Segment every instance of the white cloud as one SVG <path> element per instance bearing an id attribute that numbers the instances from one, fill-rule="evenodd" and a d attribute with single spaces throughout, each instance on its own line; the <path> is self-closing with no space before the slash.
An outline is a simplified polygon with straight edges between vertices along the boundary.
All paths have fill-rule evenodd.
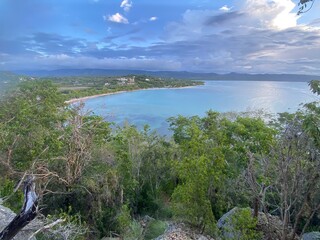
<path id="1" fill-rule="evenodd" d="M 266 27 L 271 28 L 280 29 L 280 30 L 288 28 L 297 26 L 297 21 L 298 17 L 296 13 L 290 12 L 295 8 L 295 3 L 290 0 L 272 0 L 274 1 L 266 0 L 246 0 L 244 6 L 244 10 L 253 17 L 255 18 Z"/>
<path id="2" fill-rule="evenodd" d="M 155 16 L 151 17 L 150 16 L 149 21 L 156 21 L 158 18 Z"/>
<path id="3" fill-rule="evenodd" d="M 118 23 L 122 23 L 127 24 L 129 23 L 128 19 L 123 16 L 119 13 L 115 13 L 117 14 L 107 16 L 103 16 L 103 18 L 105 21 L 109 21 Z"/>
<path id="4" fill-rule="evenodd" d="M 320 71 L 316 69 L 320 62 L 318 55 L 320 51 L 320 28 L 311 26 L 298 25 L 296 13 L 291 13 L 294 6 L 293 1 L 287 0 L 247 0 L 237 5 L 237 10 L 225 11 L 199 10 L 189 10 L 184 13 L 180 22 L 172 22 L 166 26 L 166 34 L 163 38 L 168 44 L 163 48 L 170 52 L 175 52 L 184 66 L 191 71 L 196 71 L 200 69 L 204 71 L 213 71 L 209 69 L 219 72 L 228 71 L 241 72 L 245 71 L 254 73 L 258 72 L 320 74 Z"/>
<path id="5" fill-rule="evenodd" d="M 126 12 L 130 11 L 131 7 L 132 9 L 132 5 L 133 5 L 131 0 L 123 0 L 121 3 L 120 7 L 124 9 Z"/>
<path id="6" fill-rule="evenodd" d="M 231 10 L 231 8 L 226 5 L 222 6 L 219 10 L 225 12 L 227 12 Z"/>
<path id="7" fill-rule="evenodd" d="M 296 13 L 294 13 L 290 12 L 294 9 L 295 5 L 294 3 L 289 0 L 278 0 L 277 2 L 279 10 L 281 9 L 281 11 L 273 20 L 273 24 L 280 29 L 284 29 L 297 26 L 297 21 L 298 17 Z"/>

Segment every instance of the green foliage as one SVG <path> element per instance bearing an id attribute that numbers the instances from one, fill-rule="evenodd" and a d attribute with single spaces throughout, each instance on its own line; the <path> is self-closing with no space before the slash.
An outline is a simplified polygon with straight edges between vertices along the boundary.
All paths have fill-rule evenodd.
<path id="1" fill-rule="evenodd" d="M 130 210 L 127 204 L 123 204 L 121 208 L 119 213 L 116 218 L 118 232 L 122 237 L 124 239 L 131 240 L 138 239 L 142 239 L 143 233 L 143 229 L 141 225 L 135 220 L 131 218 L 130 211 Z"/>
<path id="2" fill-rule="evenodd" d="M 180 216 L 185 213 L 185 219 L 189 219 L 195 224 L 199 224 L 199 219 L 207 219 L 200 214 L 210 214 L 209 208 L 211 208 L 216 218 L 220 217 L 225 210 L 231 205 L 246 205 L 249 203 L 238 201 L 246 198 L 233 198 L 238 194 L 239 189 L 233 188 L 234 192 L 227 186 L 231 184 L 235 185 L 238 179 L 239 174 L 244 170 L 248 162 L 248 153 L 263 154 L 269 152 L 274 142 L 275 130 L 269 127 L 260 118 L 251 118 L 243 116 L 238 116 L 233 120 L 227 118 L 216 112 L 209 111 L 204 118 L 194 117 L 188 118 L 181 116 L 169 120 L 171 128 L 174 132 L 173 136 L 174 140 L 178 143 L 181 150 L 181 159 L 173 163 L 174 168 L 181 183 L 175 190 L 173 197 L 174 202 L 179 206 L 175 208 L 175 214 Z M 193 216 L 197 214 L 200 216 Z"/>
<path id="3" fill-rule="evenodd" d="M 172 123 L 177 129 L 176 139 L 180 144 L 182 155 L 180 161 L 173 161 L 173 166 L 180 180 L 180 184 L 175 189 L 172 196 L 173 202 L 173 212 L 175 217 L 188 222 L 208 231 L 212 231 L 211 226 L 214 226 L 214 217 L 212 209 L 213 204 L 219 209 L 217 197 L 215 193 L 220 181 L 223 179 L 223 172 L 225 168 L 225 162 L 220 148 L 212 146 L 212 142 L 209 140 L 207 135 L 203 133 L 198 125 L 200 122 L 198 118 L 184 119 L 180 116 L 176 122 Z"/>
<path id="4" fill-rule="evenodd" d="M 125 204 L 121 207 L 120 212 L 117 217 L 117 219 L 118 231 L 122 234 L 124 234 L 128 232 L 130 228 L 131 220 L 130 210 L 127 204 Z"/>
<path id="5" fill-rule="evenodd" d="M 14 194 L 14 182 L 11 180 L 7 178 L 0 178 L 0 198 L 5 198 L 6 200 L 3 205 L 11 209 L 15 212 L 17 213 L 21 210 L 23 203 L 24 198 L 23 193 L 19 188 Z"/>
<path id="6" fill-rule="evenodd" d="M 233 238 L 231 239 L 243 240 L 257 240 L 262 239 L 262 233 L 256 230 L 257 224 L 257 219 L 252 217 L 252 214 L 251 209 L 247 208 L 244 209 L 237 209 L 237 211 L 232 215 L 231 222 L 231 226 L 232 226 L 228 231 L 235 237 Z"/>
<path id="7" fill-rule="evenodd" d="M 24 82 L 13 92 L 4 99 L 0 101 L 0 123 L 0 151 L 8 151 L 9 155 L 7 160 L 13 164 L 15 169 L 24 170 L 29 168 L 32 161 L 40 156 L 48 158 L 55 155 L 60 146 L 57 140 L 59 133 L 58 123 L 65 117 L 61 110 L 64 106 L 63 101 L 55 86 L 50 82 L 46 81 L 40 82 L 33 81 L 31 82 Z M 47 147 L 51 147 L 52 151 L 44 151 Z"/>
<path id="8" fill-rule="evenodd" d="M 129 231 L 124 235 L 123 239 L 128 240 L 140 240 L 144 239 L 143 234 L 143 229 L 141 225 L 136 220 L 132 220 L 134 221 L 131 221 Z"/>
<path id="9" fill-rule="evenodd" d="M 164 193 L 164 186 L 170 186 L 169 182 L 173 181 L 171 176 L 169 159 L 174 153 L 168 144 L 163 138 L 158 136 L 153 133 L 149 134 L 147 129 L 143 132 L 139 132 L 134 126 L 127 126 L 122 129 L 118 129 L 118 131 L 111 143 L 116 155 L 116 167 L 120 177 L 120 185 L 123 190 L 123 200 L 129 202 L 134 214 L 138 213 L 142 214 L 143 213 L 153 214 L 158 211 L 157 201 L 162 197 L 161 193 Z M 165 191 L 170 191 L 170 189 L 166 189 Z"/>
<path id="10" fill-rule="evenodd" d="M 201 187 L 197 188 L 197 186 L 188 184 L 190 185 L 179 185 L 175 190 L 172 196 L 173 200 L 173 212 L 176 219 L 184 221 L 189 223 L 195 226 L 205 230 L 210 233 L 214 233 L 215 219 L 212 210 L 212 206 L 210 202 L 206 196 L 206 194 Z"/>
<path id="11" fill-rule="evenodd" d="M 318 95 L 320 95 L 320 80 L 312 80 L 314 81 L 310 81 L 309 85 L 312 92 Z"/>
<path id="12" fill-rule="evenodd" d="M 53 77 L 49 79 L 57 84 L 60 88 L 61 93 L 63 94 L 66 100 L 72 98 L 77 98 L 101 94 L 113 93 L 121 91 L 130 91 L 149 88 L 157 88 L 178 87 L 193 86 L 197 85 L 201 85 L 204 83 L 199 81 L 183 80 L 168 78 L 161 78 L 143 75 L 126 75 L 128 76 L 116 77 L 108 77 L 92 76 L 88 77 L 84 76 L 64 77 L 61 78 L 57 77 Z M 134 81 L 130 80 L 128 79 L 134 79 Z"/>
<path id="13" fill-rule="evenodd" d="M 145 231 L 144 238 L 146 240 L 150 240 L 154 239 L 163 234 L 167 227 L 167 225 L 165 222 L 158 220 L 151 220 L 148 224 Z"/>

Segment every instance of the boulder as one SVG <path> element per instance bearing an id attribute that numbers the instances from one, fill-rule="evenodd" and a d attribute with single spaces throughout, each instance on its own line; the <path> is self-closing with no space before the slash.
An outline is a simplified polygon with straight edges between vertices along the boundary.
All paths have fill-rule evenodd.
<path id="1" fill-rule="evenodd" d="M 320 240 L 320 232 L 310 232 L 308 233 L 304 233 L 302 236 L 302 240 Z"/>
<path id="2" fill-rule="evenodd" d="M 201 234 L 198 230 L 191 227 L 186 224 L 182 223 L 169 222 L 166 230 L 164 234 L 154 239 L 157 240 L 214 240 L 212 237 Z"/>
<path id="3" fill-rule="evenodd" d="M 240 232 L 238 235 L 234 228 L 232 224 L 232 219 L 235 214 L 241 209 L 237 207 L 235 207 L 226 213 L 218 220 L 217 225 L 218 229 L 221 231 L 221 235 L 222 235 L 224 239 L 238 239 L 240 234 Z"/>
<path id="4" fill-rule="evenodd" d="M 256 228 L 256 230 L 262 233 L 263 234 L 262 239 L 265 240 L 278 240 L 282 239 L 282 228 L 283 224 L 279 217 L 259 212 L 258 215 L 258 220 Z M 242 208 L 239 208 L 235 207 L 220 218 L 217 223 L 217 226 L 220 230 L 223 237 L 227 239 L 236 239 L 238 238 L 237 233 L 232 225 L 231 218 Z M 298 240 L 300 238 L 297 236 L 295 236 L 294 240 Z"/>
<path id="5" fill-rule="evenodd" d="M 33 221 L 30 223 L 19 232 L 13 239 L 16 240 L 26 240 L 37 230 L 41 227 L 40 222 L 38 221 Z M 0 232 L 7 226 L 16 215 L 12 210 L 2 205 L 0 205 Z M 32 238 L 32 240 L 36 240 L 36 238 Z"/>

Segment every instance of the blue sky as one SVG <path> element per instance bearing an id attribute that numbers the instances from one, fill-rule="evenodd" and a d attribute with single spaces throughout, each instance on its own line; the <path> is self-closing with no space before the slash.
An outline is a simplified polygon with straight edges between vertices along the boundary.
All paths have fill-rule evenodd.
<path id="1" fill-rule="evenodd" d="M 79 68 L 130 69 L 184 71 L 225 73 L 230 72 L 259 73 L 287 73 L 320 74 L 320 1 L 315 1 L 313 8 L 307 13 L 297 17 L 297 1 L 285 0 L 224 0 L 96 0 L 0 0 L 0 70 L 11 70 Z"/>

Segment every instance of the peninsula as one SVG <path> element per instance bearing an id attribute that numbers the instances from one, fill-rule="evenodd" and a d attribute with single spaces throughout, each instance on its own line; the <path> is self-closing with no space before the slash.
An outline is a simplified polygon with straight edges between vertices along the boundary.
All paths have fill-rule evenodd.
<path id="1" fill-rule="evenodd" d="M 169 78 L 154 77 L 145 75 L 125 75 L 127 76 L 115 77 L 89 76 L 61 77 L 55 77 L 45 78 L 46 80 L 50 80 L 56 84 L 61 92 L 65 97 L 66 103 L 73 103 L 78 101 L 85 100 L 91 98 L 125 92 L 145 89 L 166 88 L 177 88 L 194 86 L 199 85 L 203 85 L 204 83 L 200 81 L 184 80 Z"/>

